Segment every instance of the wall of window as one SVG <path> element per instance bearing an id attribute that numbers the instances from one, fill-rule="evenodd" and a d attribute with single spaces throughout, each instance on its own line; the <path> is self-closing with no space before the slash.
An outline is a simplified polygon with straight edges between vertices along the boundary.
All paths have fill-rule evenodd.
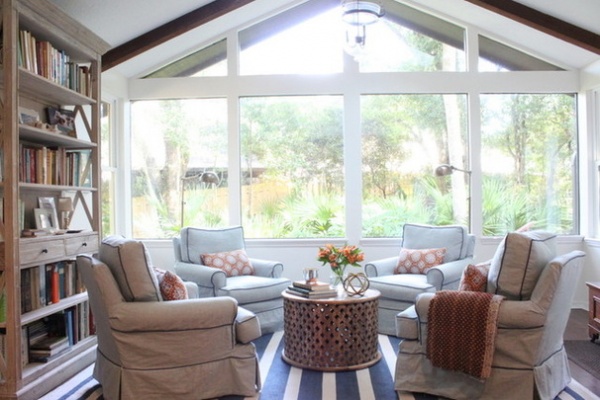
<path id="1" fill-rule="evenodd" d="M 379 33 L 373 28 L 370 43 L 385 44 L 357 62 L 343 52 L 343 41 L 313 40 L 304 33 L 315 32 L 337 14 L 329 2 L 309 1 L 294 9 L 227 34 L 227 47 L 214 40 L 179 67 L 176 74 L 147 75 L 155 79 L 132 79 L 128 90 L 131 98 L 131 163 L 132 235 L 141 238 L 165 238 L 175 235 L 182 225 L 213 227 L 242 224 L 248 238 L 329 238 L 352 239 L 398 237 L 404 222 L 469 225 L 475 234 L 494 237 L 527 224 L 561 233 L 577 233 L 577 105 L 578 75 L 484 37 L 474 27 L 463 27 L 402 5 L 400 11 L 391 1 Z M 218 77 L 180 72 L 209 69 L 211 58 L 223 73 L 223 62 L 227 63 L 227 75 Z M 435 176 L 436 167 L 442 164 L 452 166 L 450 175 Z M 322 50 L 334 56 L 319 57 Z M 470 47 L 468 40 L 482 41 Z M 241 49 L 232 57 L 231 49 Z M 188 64 L 196 59 L 197 68 Z"/>

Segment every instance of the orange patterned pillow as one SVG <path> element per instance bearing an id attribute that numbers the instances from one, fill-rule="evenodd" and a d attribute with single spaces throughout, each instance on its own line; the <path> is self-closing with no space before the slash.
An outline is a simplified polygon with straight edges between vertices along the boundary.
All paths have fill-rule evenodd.
<path id="1" fill-rule="evenodd" d="M 169 271 L 164 270 L 154 267 L 154 269 L 159 285 L 160 290 L 163 300 L 169 301 L 172 300 L 179 300 L 188 299 L 187 289 L 182 279 L 177 275 Z"/>
<path id="2" fill-rule="evenodd" d="M 254 269 L 244 249 L 227 252 L 201 254 L 201 258 L 202 263 L 207 266 L 222 269 L 228 277 L 244 275 L 254 275 Z"/>
<path id="3" fill-rule="evenodd" d="M 458 290 L 463 291 L 467 291 L 486 292 L 488 274 L 491 262 L 491 260 L 486 262 L 474 265 L 475 264 L 469 264 L 465 269 L 462 274 L 461 281 L 460 281 Z"/>
<path id="4" fill-rule="evenodd" d="M 399 255 L 398 263 L 394 271 L 395 274 L 425 274 L 429 268 L 442 264 L 446 253 L 446 248 L 416 249 L 408 249 L 402 248 Z"/>

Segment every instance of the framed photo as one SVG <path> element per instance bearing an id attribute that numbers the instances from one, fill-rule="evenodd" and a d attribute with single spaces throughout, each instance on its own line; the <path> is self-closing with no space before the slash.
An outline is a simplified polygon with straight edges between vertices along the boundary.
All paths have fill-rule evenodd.
<path id="1" fill-rule="evenodd" d="M 35 110 L 29 109 L 23 107 L 19 107 L 19 123 L 24 125 L 35 126 L 39 121 L 39 115 Z"/>
<path id="2" fill-rule="evenodd" d="M 58 229 L 57 220 L 53 216 L 50 210 L 41 208 L 35 208 L 34 211 L 36 229 L 49 231 L 53 231 Z"/>
<path id="3" fill-rule="evenodd" d="M 38 197 L 39 209 L 47 210 L 51 218 L 49 222 L 51 223 L 51 229 L 54 230 L 59 229 L 57 209 L 54 197 Z M 37 217 L 36 220 L 37 223 Z"/>
<path id="4" fill-rule="evenodd" d="M 47 113 L 48 123 L 55 126 L 61 133 L 71 137 L 77 137 L 75 125 L 75 111 L 63 109 L 52 107 L 47 107 Z"/>

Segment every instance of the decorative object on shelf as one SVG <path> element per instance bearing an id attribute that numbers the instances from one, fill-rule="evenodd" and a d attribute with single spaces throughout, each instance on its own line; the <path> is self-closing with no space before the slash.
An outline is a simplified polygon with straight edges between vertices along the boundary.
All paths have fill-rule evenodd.
<path id="1" fill-rule="evenodd" d="M 342 287 L 345 274 L 345 270 L 348 265 L 355 267 L 361 267 L 359 262 L 364 261 L 364 253 L 356 246 L 345 245 L 345 246 L 338 248 L 331 244 L 328 244 L 324 247 L 320 247 L 317 260 L 322 262 L 322 265 L 330 264 L 329 265 L 335 277 L 335 278 L 331 285 Z"/>
<path id="2" fill-rule="evenodd" d="M 19 107 L 19 123 L 25 125 L 32 126 L 36 126 L 39 122 L 39 115 L 35 110 L 29 109 L 23 107 Z"/>
<path id="3" fill-rule="evenodd" d="M 363 296 L 365 292 L 369 289 L 370 284 L 368 279 L 364 273 L 360 272 L 361 273 L 349 273 L 343 282 L 343 286 L 346 293 L 351 296 Z"/>
<path id="4" fill-rule="evenodd" d="M 318 268 L 304 268 L 303 272 L 304 278 L 307 284 L 316 284 L 318 281 Z"/>
<path id="5" fill-rule="evenodd" d="M 34 208 L 35 226 L 38 231 L 39 230 L 51 232 L 57 229 L 57 225 L 56 220 L 50 210 L 45 208 Z"/>
<path id="6" fill-rule="evenodd" d="M 342 20 L 347 24 L 347 28 L 345 38 L 344 50 L 358 62 L 365 55 L 366 35 L 366 26 L 377 22 L 384 14 L 382 7 L 377 2 L 361 0 L 345 0 L 342 5 Z"/>
<path id="7" fill-rule="evenodd" d="M 47 107 L 47 113 L 48 123 L 56 127 L 60 133 L 64 134 L 71 137 L 77 137 L 75 125 L 75 118 L 76 114 L 75 111 L 53 107 Z"/>
<path id="8" fill-rule="evenodd" d="M 54 231 L 59 229 L 59 222 L 56 205 L 55 198 L 53 197 L 38 197 L 39 208 L 47 210 L 50 214 L 49 224 L 50 222 L 49 230 Z M 37 222 L 37 217 L 36 220 Z"/>
<path id="9" fill-rule="evenodd" d="M 72 199 L 69 197 L 58 197 L 58 211 L 60 214 L 60 229 L 64 230 L 68 230 L 70 223 L 71 213 L 74 211 Z"/>

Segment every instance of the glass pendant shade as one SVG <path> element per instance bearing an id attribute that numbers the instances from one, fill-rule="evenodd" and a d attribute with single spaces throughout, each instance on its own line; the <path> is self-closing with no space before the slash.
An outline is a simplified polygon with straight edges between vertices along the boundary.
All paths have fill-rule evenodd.
<path id="1" fill-rule="evenodd" d="M 342 19 L 347 25 L 345 36 L 344 50 L 357 61 L 358 61 L 366 55 L 366 26 L 377 22 L 383 14 L 381 6 L 371 1 L 349 0 L 342 3 Z"/>

